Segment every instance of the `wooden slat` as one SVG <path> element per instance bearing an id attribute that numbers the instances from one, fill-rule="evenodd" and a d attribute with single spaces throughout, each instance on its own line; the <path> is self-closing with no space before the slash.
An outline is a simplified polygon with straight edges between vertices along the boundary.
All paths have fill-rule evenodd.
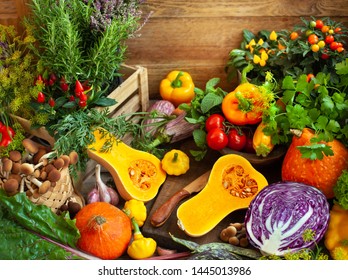
<path id="1" fill-rule="evenodd" d="M 147 0 L 145 5 L 144 14 L 153 11 L 152 15 L 147 23 L 140 32 L 140 37 L 128 40 L 128 58 L 126 63 L 131 65 L 138 64 L 147 68 L 149 81 L 148 80 L 150 98 L 157 98 L 159 94 L 158 89 L 160 81 L 170 70 L 177 69 L 190 71 L 197 86 L 202 89 L 210 78 L 217 77 L 221 79 L 221 87 L 227 91 L 233 89 L 236 85 L 236 79 L 228 84 L 224 70 L 228 59 L 228 55 L 231 50 L 239 47 L 242 37 L 242 29 L 248 29 L 254 33 L 262 29 L 273 30 L 289 29 L 297 24 L 301 24 L 300 16 L 309 17 L 309 16 L 320 17 L 330 16 L 334 20 L 348 26 L 348 6 L 344 0 L 330 1 L 291 1 L 283 0 L 253 1 L 249 0 L 243 1 L 225 1 L 221 0 L 187 1 Z"/>

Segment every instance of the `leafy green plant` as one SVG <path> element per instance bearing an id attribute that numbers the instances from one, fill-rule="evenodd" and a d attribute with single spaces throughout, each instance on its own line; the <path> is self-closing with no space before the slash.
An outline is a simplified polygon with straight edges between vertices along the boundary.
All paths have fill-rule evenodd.
<path id="1" fill-rule="evenodd" d="M 320 158 L 324 155 L 332 155 L 331 148 L 321 142 L 328 142 L 334 139 L 341 141 L 348 148 L 348 97 L 346 91 L 348 84 L 348 59 L 336 64 L 336 72 L 338 79 L 334 80 L 330 79 L 330 74 L 320 72 L 309 81 L 304 73 L 297 79 L 287 75 L 283 80 L 282 85 L 283 95 L 281 99 L 285 106 L 278 106 L 274 103 L 265 115 L 264 113 L 263 121 L 269 124 L 265 131 L 272 135 L 274 144 L 286 144 L 290 143 L 293 135 L 292 130 L 301 130 L 306 127 L 313 129 L 316 133 L 316 137 L 310 147 L 306 147 L 301 151 L 303 156 L 311 159 Z"/>
<path id="2" fill-rule="evenodd" d="M 37 113 L 36 123 L 48 127 L 64 116 L 74 111 L 97 106 L 110 106 L 117 102 L 113 99 L 107 98 L 108 93 L 119 85 L 120 67 L 124 60 L 127 47 L 126 40 L 135 36 L 137 32 L 142 26 L 140 22 L 142 13 L 139 7 L 143 1 L 135 0 L 122 1 L 90 0 L 69 1 L 65 0 L 33 0 L 30 4 L 30 14 L 25 20 L 31 27 L 37 43 L 34 47 L 40 60 L 40 78 L 43 82 L 44 87 L 38 102 L 33 103 L 33 107 Z M 77 81 L 83 88 L 83 96 L 76 95 Z"/>
<path id="3" fill-rule="evenodd" d="M 296 25 L 290 30 L 285 29 L 276 32 L 267 30 L 262 30 L 255 34 L 248 30 L 243 30 L 243 39 L 241 43 L 240 48 L 231 50 L 227 64 L 226 70 L 230 77 L 235 74 L 236 70 L 241 71 L 248 63 L 252 63 L 254 68 L 248 75 L 252 83 L 259 84 L 263 82 L 267 72 L 271 72 L 280 85 L 285 76 L 297 77 L 302 74 L 308 74 L 310 73 L 317 74 L 318 72 L 331 73 L 331 79 L 336 79 L 335 69 L 335 65 L 344 60 L 347 54 L 344 48 L 347 30 L 342 24 L 334 21 L 329 18 L 317 19 L 312 16 L 309 20 L 301 18 L 302 24 Z"/>

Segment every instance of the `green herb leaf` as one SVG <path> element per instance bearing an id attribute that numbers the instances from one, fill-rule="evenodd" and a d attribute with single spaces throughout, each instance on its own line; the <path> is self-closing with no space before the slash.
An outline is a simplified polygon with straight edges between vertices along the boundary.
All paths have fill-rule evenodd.
<path id="1" fill-rule="evenodd" d="M 299 146 L 297 147 L 300 151 L 302 155 L 303 158 L 307 158 L 313 160 L 319 160 L 323 159 L 324 155 L 328 156 L 332 156 L 333 154 L 332 148 L 329 146 L 325 144 L 311 144 L 313 145 L 305 146 Z"/>

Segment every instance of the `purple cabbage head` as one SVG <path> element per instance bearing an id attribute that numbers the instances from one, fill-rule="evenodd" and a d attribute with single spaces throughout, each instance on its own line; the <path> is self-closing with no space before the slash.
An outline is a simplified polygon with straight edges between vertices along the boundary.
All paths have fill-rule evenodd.
<path id="1" fill-rule="evenodd" d="M 245 217 L 245 221 L 246 233 L 249 241 L 254 247 L 259 249 L 265 255 L 274 255 L 281 256 L 287 253 L 291 253 L 306 248 L 311 248 L 321 240 L 328 227 L 329 215 L 329 204 L 324 194 L 316 188 L 302 183 L 292 182 L 277 182 L 269 185 L 261 190 L 255 197 L 250 204 Z M 304 238 L 306 231 L 312 234 L 311 238 Z"/>

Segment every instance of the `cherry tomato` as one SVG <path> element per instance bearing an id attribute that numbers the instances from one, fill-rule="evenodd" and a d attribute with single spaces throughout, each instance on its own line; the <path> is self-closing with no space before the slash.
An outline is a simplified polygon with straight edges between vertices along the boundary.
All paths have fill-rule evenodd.
<path id="1" fill-rule="evenodd" d="M 329 44 L 333 42 L 335 40 L 333 35 L 327 35 L 325 38 L 325 43 Z"/>
<path id="2" fill-rule="evenodd" d="M 228 134 L 228 147 L 234 150 L 239 151 L 243 150 L 246 144 L 247 136 L 241 131 L 236 130 L 238 129 L 232 128 Z"/>
<path id="3" fill-rule="evenodd" d="M 318 43 L 319 39 L 317 35 L 315 34 L 310 34 L 308 37 L 308 42 L 312 45 Z"/>
<path id="4" fill-rule="evenodd" d="M 225 132 L 219 128 L 214 128 L 208 132 L 206 138 L 207 143 L 208 147 L 214 150 L 220 150 L 226 147 L 228 143 L 228 138 Z"/>
<path id="5" fill-rule="evenodd" d="M 337 48 L 337 52 L 341 53 L 342 52 L 344 51 L 344 48 L 340 46 L 340 47 Z"/>
<path id="6" fill-rule="evenodd" d="M 338 43 L 334 41 L 335 42 L 331 42 L 330 44 L 330 48 L 331 50 L 335 50 L 339 47 Z"/>
<path id="7" fill-rule="evenodd" d="M 224 126 L 223 121 L 224 123 L 225 119 L 222 115 L 218 114 L 211 114 L 207 119 L 205 123 L 205 127 L 207 132 L 215 128 L 219 128 L 223 130 Z"/>
<path id="8" fill-rule="evenodd" d="M 316 26 L 314 26 L 318 29 L 322 29 L 322 28 L 324 25 L 323 21 L 318 19 L 317 21 L 316 19 Z"/>

